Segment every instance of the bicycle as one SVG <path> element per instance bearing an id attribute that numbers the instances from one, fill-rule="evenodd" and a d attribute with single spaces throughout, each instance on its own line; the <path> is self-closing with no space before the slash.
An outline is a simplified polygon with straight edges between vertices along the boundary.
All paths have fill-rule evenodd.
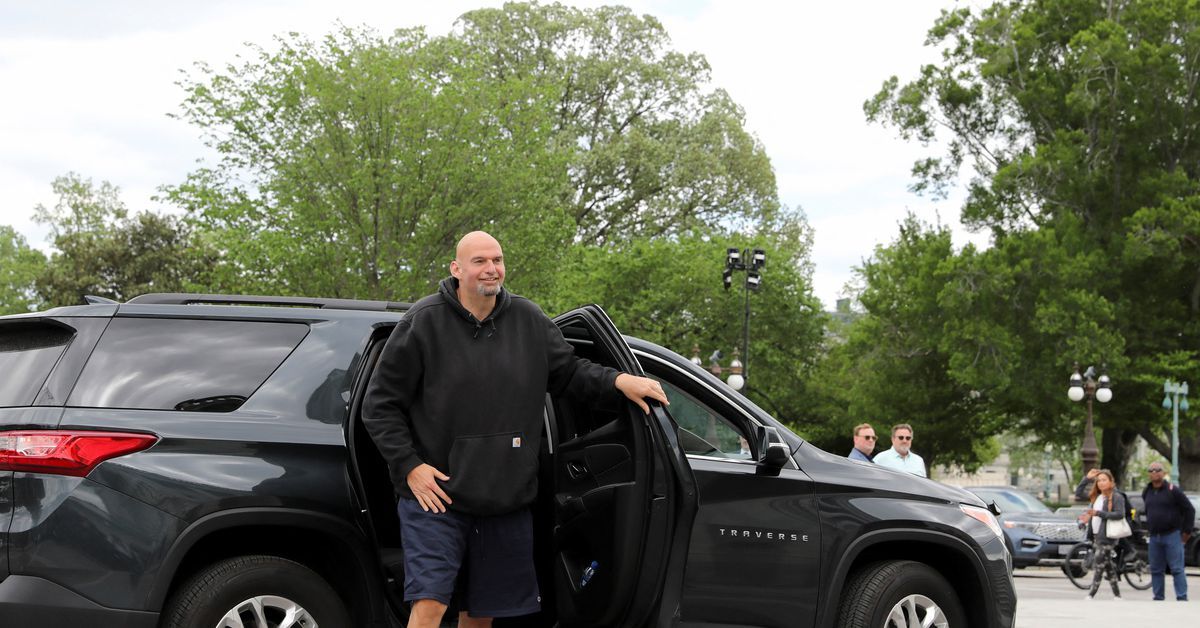
<path id="1" fill-rule="evenodd" d="M 1072 583 L 1080 589 L 1089 590 L 1092 584 L 1092 573 L 1097 558 L 1093 541 L 1087 539 L 1072 546 L 1063 562 L 1062 569 Z M 1118 576 L 1123 576 L 1128 585 L 1137 590 L 1148 590 L 1151 585 L 1148 563 L 1132 545 L 1123 555 L 1117 570 Z M 1114 556 L 1108 556 L 1107 560 L 1114 560 Z M 1115 555 L 1118 551 L 1114 549 L 1110 552 Z"/>

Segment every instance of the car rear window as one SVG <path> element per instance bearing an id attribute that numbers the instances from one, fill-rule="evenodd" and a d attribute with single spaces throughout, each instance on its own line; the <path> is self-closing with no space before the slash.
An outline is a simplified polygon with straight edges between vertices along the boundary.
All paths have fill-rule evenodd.
<path id="1" fill-rule="evenodd" d="M 0 379 L 0 407 L 24 406 L 32 404 L 38 392 L 74 335 L 74 330 L 62 325 L 39 321 L 7 321 L 0 324 Z"/>
<path id="2" fill-rule="evenodd" d="M 308 328 L 306 324 L 288 323 L 181 319 L 117 318 L 109 325 L 84 369 L 68 401 L 67 406 L 217 412 L 234 411 L 264 382 L 306 335 Z"/>

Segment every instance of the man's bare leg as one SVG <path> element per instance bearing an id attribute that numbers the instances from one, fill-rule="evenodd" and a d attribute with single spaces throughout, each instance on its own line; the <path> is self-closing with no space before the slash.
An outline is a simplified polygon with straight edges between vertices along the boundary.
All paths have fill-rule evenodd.
<path id="1" fill-rule="evenodd" d="M 424 599 L 413 602 L 407 628 L 438 628 L 442 618 L 448 606 L 434 599 Z"/>
<path id="2" fill-rule="evenodd" d="M 461 628 L 491 628 L 492 624 L 493 618 L 476 618 L 470 617 L 465 611 L 459 613 L 459 619 L 458 626 Z"/>

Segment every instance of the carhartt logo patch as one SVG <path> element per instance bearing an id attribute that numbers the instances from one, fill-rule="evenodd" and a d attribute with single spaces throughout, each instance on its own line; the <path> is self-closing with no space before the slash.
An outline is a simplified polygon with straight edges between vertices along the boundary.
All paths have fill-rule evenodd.
<path id="1" fill-rule="evenodd" d="M 522 445 L 522 441 L 521 437 L 514 437 L 512 440 L 512 447 L 515 448 L 520 448 Z"/>

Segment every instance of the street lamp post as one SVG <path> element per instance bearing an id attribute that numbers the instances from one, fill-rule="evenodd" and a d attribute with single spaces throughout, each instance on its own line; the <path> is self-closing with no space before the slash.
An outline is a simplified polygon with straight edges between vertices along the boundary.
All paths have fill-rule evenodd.
<path id="1" fill-rule="evenodd" d="M 746 277 L 744 287 L 743 346 L 742 351 L 741 372 L 739 376 L 745 385 L 748 381 L 749 343 L 749 328 L 750 308 L 749 295 L 750 291 L 758 291 L 761 285 L 761 275 L 759 271 L 765 266 L 765 250 L 757 248 L 753 249 L 748 248 L 740 250 L 734 247 L 727 248 L 726 264 L 723 273 L 723 281 L 725 289 L 729 290 L 732 286 L 732 276 L 735 271 L 746 271 Z"/>
<path id="2" fill-rule="evenodd" d="M 1093 426 L 1093 417 L 1092 400 L 1095 399 L 1102 403 L 1107 403 L 1112 399 L 1111 382 L 1107 374 L 1103 373 L 1096 380 L 1094 367 L 1089 366 L 1081 377 L 1079 367 L 1076 362 L 1070 381 L 1068 396 L 1070 400 L 1077 402 L 1087 398 L 1087 416 L 1084 436 L 1081 451 L 1084 474 L 1097 466 L 1099 452 L 1096 443 Z"/>
<path id="3" fill-rule="evenodd" d="M 1180 475 L 1178 463 L 1179 421 L 1179 412 L 1188 410 L 1189 406 L 1187 401 L 1188 387 L 1187 382 L 1178 383 L 1168 380 L 1164 381 L 1164 399 L 1162 404 L 1164 408 L 1172 410 L 1173 418 L 1171 468 L 1171 475 L 1174 482 L 1178 485 Z"/>
<path id="4" fill-rule="evenodd" d="M 735 390 L 741 390 L 745 385 L 743 361 L 739 361 L 738 348 L 734 347 L 731 363 L 726 367 L 722 367 L 719 362 L 724 356 L 719 349 L 714 351 L 709 358 L 709 371 L 720 380 L 723 375 L 727 375 L 727 384 Z M 703 367 L 703 363 L 699 354 L 699 345 L 693 345 L 693 357 L 689 360 L 694 364 Z"/>

